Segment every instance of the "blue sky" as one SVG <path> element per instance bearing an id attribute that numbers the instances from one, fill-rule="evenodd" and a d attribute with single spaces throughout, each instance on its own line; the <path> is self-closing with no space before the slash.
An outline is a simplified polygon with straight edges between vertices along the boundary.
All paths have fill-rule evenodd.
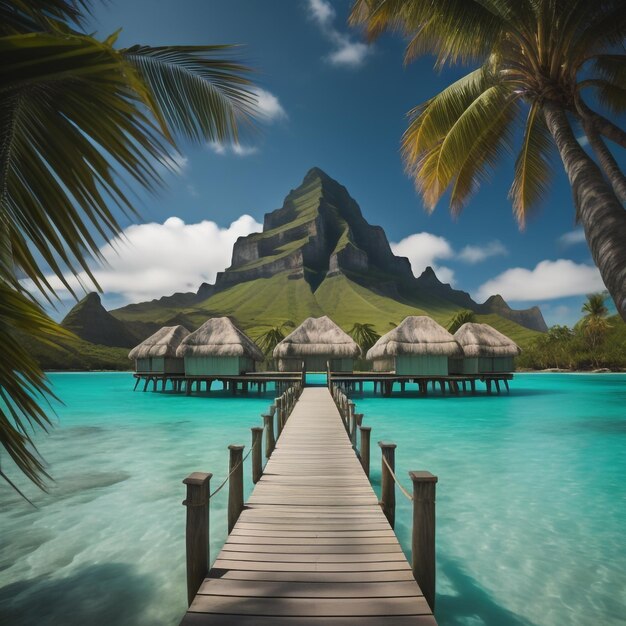
<path id="1" fill-rule="evenodd" d="M 436 74 L 428 57 L 404 67 L 402 39 L 389 36 L 367 47 L 359 34 L 345 25 L 351 2 L 344 0 L 189 0 L 175 2 L 167 0 L 112 0 L 95 6 L 89 29 L 104 37 L 122 26 L 119 45 L 241 43 L 240 57 L 255 68 L 265 116 L 255 131 L 242 136 L 241 147 L 180 144 L 179 172 L 168 176 L 168 188 L 156 197 L 141 195 L 138 207 L 146 226 L 124 222 L 128 241 L 116 257 L 107 252 L 112 267 L 100 274 L 107 307 L 194 288 L 228 264 L 233 239 L 258 227 L 264 213 L 279 207 L 285 195 L 300 183 L 309 167 L 318 166 L 347 187 L 369 222 L 383 226 L 398 251 L 410 257 L 417 275 L 425 264 L 434 264 L 441 278 L 481 299 L 499 290 L 513 307 L 540 305 L 549 324 L 575 322 L 585 293 L 602 287 L 586 245 L 575 225 L 570 189 L 556 154 L 554 183 L 544 205 L 522 233 L 515 222 L 507 196 L 512 176 L 513 160 L 501 163 L 490 184 L 483 185 L 458 220 L 451 217 L 444 202 L 429 216 L 404 172 L 398 148 L 408 112 L 468 70 L 464 67 Z"/>

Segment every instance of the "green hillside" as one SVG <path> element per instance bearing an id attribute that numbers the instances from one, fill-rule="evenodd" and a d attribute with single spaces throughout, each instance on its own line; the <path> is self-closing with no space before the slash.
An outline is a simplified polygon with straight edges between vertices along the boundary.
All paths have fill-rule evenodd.
<path id="1" fill-rule="evenodd" d="M 151 322 L 163 325 L 178 312 L 196 328 L 210 317 L 225 315 L 230 316 L 254 338 L 268 326 L 275 326 L 287 320 L 299 323 L 309 316 L 327 315 L 343 328 L 348 331 L 355 322 L 371 323 L 381 335 L 409 315 L 429 315 L 444 326 L 460 307 L 435 296 L 415 295 L 416 302 L 428 304 L 423 306 L 385 296 L 363 286 L 343 274 L 326 277 L 314 293 L 307 281 L 302 278 L 292 278 L 287 271 L 266 279 L 261 278 L 236 285 L 218 293 L 192 307 L 177 311 L 166 305 L 162 306 L 156 301 L 114 311 L 113 315 L 124 322 Z M 522 345 L 540 334 L 495 314 L 477 316 L 479 320 L 490 324 Z"/>
<path id="2" fill-rule="evenodd" d="M 59 345 L 44 344 L 24 335 L 23 342 L 37 359 L 43 370 L 77 370 L 84 371 L 107 370 L 129 370 L 132 365 L 128 358 L 128 349 L 98 345 L 89 342 L 79 338 L 71 339 L 63 339 Z"/>

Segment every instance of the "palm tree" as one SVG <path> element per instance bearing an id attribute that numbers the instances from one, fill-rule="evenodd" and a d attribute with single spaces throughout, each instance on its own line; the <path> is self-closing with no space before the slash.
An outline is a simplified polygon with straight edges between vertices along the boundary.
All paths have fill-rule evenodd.
<path id="1" fill-rule="evenodd" d="M 550 153 L 555 144 L 573 191 L 577 219 L 581 222 L 595 262 L 622 318 L 626 317 L 626 213 L 617 195 L 623 198 L 624 176 L 604 142 L 606 138 L 626 148 L 626 132 L 591 107 L 586 95 L 590 90 L 600 103 L 617 112 L 626 110 L 626 58 L 621 47 L 626 33 L 626 4 L 621 0 L 438 0 L 355 0 L 350 20 L 354 24 L 364 24 L 371 39 L 388 30 L 399 31 L 408 38 L 406 62 L 426 53 L 434 55 L 436 68 L 461 62 L 478 62 L 480 66 L 410 112 L 410 123 L 403 137 L 403 155 L 406 167 L 430 212 L 448 190 L 452 213 L 460 212 L 481 181 L 487 178 L 503 154 L 513 149 L 515 123 L 523 118 L 524 130 L 510 194 L 515 215 L 522 229 L 529 214 L 543 198 L 552 173 Z M 576 125 L 582 126 L 597 157 L 600 168 L 582 148 L 575 136 Z"/>
<path id="2" fill-rule="evenodd" d="M 593 353 L 601 344 L 607 331 L 610 327 L 609 323 L 606 319 L 609 311 L 605 304 L 607 295 L 603 293 L 595 293 L 587 295 L 587 300 L 583 305 L 581 311 L 586 314 L 580 322 L 585 339 Z"/>
<path id="3" fill-rule="evenodd" d="M 257 337 L 257 342 L 260 348 L 267 357 L 271 360 L 273 351 L 277 344 L 285 338 L 287 330 L 295 327 L 295 323 L 291 320 L 287 320 L 278 325 L 270 327 L 267 330 Z"/>
<path id="4" fill-rule="evenodd" d="M 456 312 L 453 317 L 449 320 L 446 327 L 448 331 L 453 334 L 465 323 L 472 323 L 476 321 L 476 317 L 474 312 L 467 309 L 463 309 Z"/>
<path id="5" fill-rule="evenodd" d="M 57 341 L 64 331 L 46 316 L 34 295 L 53 301 L 60 285 L 73 292 L 67 275 L 83 272 L 96 284 L 88 262 L 99 257 L 98 239 L 108 241 L 121 231 L 112 206 L 131 216 L 136 213 L 126 191 L 133 182 L 154 191 L 162 184 L 161 171 L 171 163 L 177 136 L 193 141 L 237 141 L 239 125 L 252 119 L 257 107 L 246 67 L 234 58 L 231 46 L 116 47 L 117 33 L 101 41 L 81 31 L 89 0 L 0 0 L 0 344 L 4 353 L 0 363 L 0 443 L 24 474 L 42 488 L 46 472 L 30 437 L 31 426 L 49 427 L 49 420 L 41 405 L 50 392 L 44 374 L 20 341 L 21 332 L 45 341 Z M 46 278 L 51 271 L 55 280 Z"/>
<path id="6" fill-rule="evenodd" d="M 373 324 L 367 323 L 354 323 L 353 327 L 348 332 L 348 333 L 360 347 L 364 356 L 371 347 L 377 342 L 380 337 L 380 335 L 374 328 Z"/>

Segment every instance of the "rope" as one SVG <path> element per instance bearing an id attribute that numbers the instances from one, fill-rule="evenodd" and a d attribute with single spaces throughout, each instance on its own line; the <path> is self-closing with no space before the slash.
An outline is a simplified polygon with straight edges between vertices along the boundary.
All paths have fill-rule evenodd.
<path id="1" fill-rule="evenodd" d="M 209 499 L 213 498 L 226 484 L 229 480 L 232 475 L 245 461 L 251 453 L 256 446 L 259 440 L 257 439 L 248 452 L 236 466 L 232 469 L 228 475 L 220 485 L 210 494 Z"/>
<path id="2" fill-rule="evenodd" d="M 386 465 L 394 480 L 394 481 L 408 500 L 412 502 L 413 498 L 409 493 L 402 485 L 397 478 L 393 470 L 390 466 L 386 458 L 382 456 L 383 463 Z"/>

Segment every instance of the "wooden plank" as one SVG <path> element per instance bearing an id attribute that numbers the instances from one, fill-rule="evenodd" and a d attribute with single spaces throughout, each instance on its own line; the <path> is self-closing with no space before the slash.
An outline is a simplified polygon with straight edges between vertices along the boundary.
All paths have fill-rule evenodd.
<path id="1" fill-rule="evenodd" d="M 237 560 L 222 558 L 222 553 L 213 566 L 218 569 L 240 569 L 260 571 L 305 572 L 355 572 L 368 571 L 366 572 L 405 570 L 412 573 L 406 560 L 369 562 L 350 562 L 346 561 L 336 562 L 282 562 Z"/>
<path id="2" fill-rule="evenodd" d="M 413 586 L 414 580 L 411 570 L 407 568 L 402 570 L 357 571 L 347 572 L 292 571 L 246 570 L 223 570 L 213 569 L 208 576 L 215 578 L 234 580 L 244 580 L 282 582 L 332 583 L 338 586 L 348 583 L 361 584 L 387 582 L 410 582 Z"/>
<path id="3" fill-rule="evenodd" d="M 312 598 L 249 597 L 245 598 L 237 597 L 209 596 L 198 594 L 189 608 L 189 612 L 265 616 L 311 616 L 333 618 L 341 616 L 345 617 L 418 615 L 431 613 L 429 607 L 423 597 L 371 598 L 365 603 L 362 599 L 338 598 Z"/>
<path id="4" fill-rule="evenodd" d="M 222 550 L 223 555 L 227 555 L 231 558 L 236 558 L 229 553 L 268 553 L 277 556 L 277 560 L 281 560 L 279 555 L 290 554 L 304 555 L 309 554 L 316 554 L 320 555 L 329 554 L 343 555 L 366 554 L 393 554 L 402 552 L 398 543 L 375 544 L 368 542 L 356 544 L 344 543 L 327 544 L 313 543 L 309 544 L 299 543 L 280 544 L 242 543 L 227 541 Z"/>
<path id="5" fill-rule="evenodd" d="M 204 595 L 214 595 L 244 597 L 316 598 L 380 598 L 403 597 L 416 597 L 416 586 L 410 581 L 356 583 L 350 582 L 339 584 L 332 582 L 257 581 L 225 579 L 214 579 L 206 578 L 198 593 Z"/>
<path id="6" fill-rule="evenodd" d="M 327 617 L 304 616 L 291 617 L 244 615 L 233 615 L 198 613 L 189 612 L 184 616 L 181 626 L 329 626 L 329 621 Z M 358 626 L 437 626 L 435 619 L 427 614 L 419 616 L 392 616 L 358 617 Z M 332 617 L 332 626 L 355 626 L 354 616 L 348 617 Z"/>

